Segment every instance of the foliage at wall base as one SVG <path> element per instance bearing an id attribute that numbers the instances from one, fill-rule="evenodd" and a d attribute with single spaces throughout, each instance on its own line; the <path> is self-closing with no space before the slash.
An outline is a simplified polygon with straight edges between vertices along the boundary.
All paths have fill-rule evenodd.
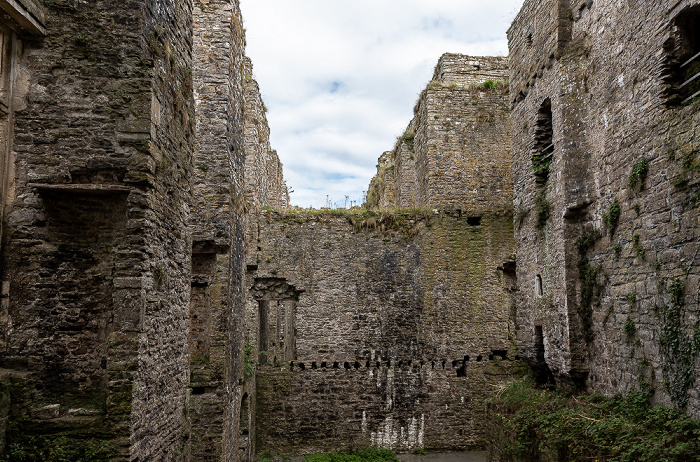
<path id="1" fill-rule="evenodd" d="M 503 435 L 502 444 L 506 454 L 517 460 L 569 461 L 578 460 L 633 461 L 700 461 L 700 421 L 694 420 L 674 409 L 649 405 L 649 391 L 635 391 L 624 397 L 605 398 L 601 395 L 568 395 L 561 392 L 536 389 L 532 380 L 515 381 L 489 403 L 489 409 L 495 416 L 495 421 Z"/>

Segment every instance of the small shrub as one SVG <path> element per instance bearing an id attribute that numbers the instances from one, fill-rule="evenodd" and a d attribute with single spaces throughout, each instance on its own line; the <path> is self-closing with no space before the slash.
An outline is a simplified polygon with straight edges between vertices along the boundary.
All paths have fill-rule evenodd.
<path id="1" fill-rule="evenodd" d="M 613 251 L 616 257 L 619 257 L 621 253 L 622 249 L 622 247 L 620 243 L 616 243 L 613 247 Z"/>
<path id="2" fill-rule="evenodd" d="M 550 217 L 551 213 L 551 204 L 545 196 L 544 192 L 537 195 L 535 199 L 535 214 L 536 222 L 535 222 L 537 229 L 543 229 L 546 225 Z"/>
<path id="3" fill-rule="evenodd" d="M 625 336 L 629 339 L 633 338 L 636 334 L 636 326 L 633 320 L 628 317 L 625 323 L 623 328 Z"/>
<path id="4" fill-rule="evenodd" d="M 618 201 L 616 200 L 611 203 L 609 207 L 608 212 L 603 215 L 603 219 L 606 224 L 610 236 L 612 237 L 614 234 L 618 225 L 621 213 L 621 207 Z"/>
<path id="5" fill-rule="evenodd" d="M 411 130 L 406 130 L 401 137 L 401 139 L 405 142 L 413 142 L 415 138 L 415 132 Z"/>
<path id="6" fill-rule="evenodd" d="M 644 183 L 648 173 L 648 162 L 646 158 L 642 158 L 634 163 L 630 172 L 628 182 L 628 186 L 631 188 L 635 188 L 639 187 L 640 190 L 644 188 Z"/>

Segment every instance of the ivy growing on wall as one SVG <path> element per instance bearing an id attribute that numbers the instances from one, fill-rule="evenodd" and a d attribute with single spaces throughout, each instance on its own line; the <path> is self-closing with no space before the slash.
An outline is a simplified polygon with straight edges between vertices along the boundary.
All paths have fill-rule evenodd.
<path id="1" fill-rule="evenodd" d="M 550 217 L 552 208 L 551 204 L 546 197 L 544 190 L 541 190 L 535 198 L 535 224 L 538 229 L 543 229 L 546 225 Z"/>
<path id="2" fill-rule="evenodd" d="M 588 251 L 594 246 L 596 241 L 602 236 L 599 230 L 594 229 L 592 230 L 585 230 L 576 242 L 576 246 L 578 253 L 578 268 L 581 287 L 581 299 L 579 304 L 578 311 L 585 339 L 589 342 L 593 340 L 593 334 L 592 330 L 593 320 L 593 303 L 595 298 L 599 296 L 603 286 L 597 282 L 602 270 L 601 266 L 593 267 L 588 260 Z"/>
<path id="3" fill-rule="evenodd" d="M 694 385 L 696 372 L 695 367 L 696 360 L 700 351 L 700 321 L 697 321 L 691 333 L 686 321 L 685 298 L 685 281 L 675 277 L 669 284 L 667 291 L 670 300 L 657 309 L 661 324 L 661 334 L 659 344 L 661 354 L 663 359 L 662 368 L 665 385 L 674 403 L 681 409 L 685 408 L 688 402 L 688 390 Z"/>

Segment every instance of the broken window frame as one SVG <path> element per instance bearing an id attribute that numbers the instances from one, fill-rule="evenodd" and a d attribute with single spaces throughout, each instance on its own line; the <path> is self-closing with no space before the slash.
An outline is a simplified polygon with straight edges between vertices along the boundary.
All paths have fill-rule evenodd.
<path id="1" fill-rule="evenodd" d="M 680 12 L 670 23 L 671 34 L 664 46 L 666 56 L 663 77 L 667 85 L 667 106 L 685 106 L 700 98 L 700 5 L 695 5 Z"/>

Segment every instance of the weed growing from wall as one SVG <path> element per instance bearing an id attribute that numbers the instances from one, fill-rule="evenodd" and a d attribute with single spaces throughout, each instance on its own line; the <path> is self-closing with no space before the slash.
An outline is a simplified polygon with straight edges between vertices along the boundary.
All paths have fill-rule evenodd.
<path id="1" fill-rule="evenodd" d="M 619 257 L 621 253 L 622 249 L 622 247 L 620 243 L 616 243 L 613 247 L 613 250 L 615 257 Z"/>
<path id="2" fill-rule="evenodd" d="M 545 191 L 541 190 L 535 198 L 535 225 L 537 229 L 543 229 L 546 225 L 550 217 L 552 208 L 551 204 L 548 200 L 545 195 Z"/>
<path id="3" fill-rule="evenodd" d="M 245 344 L 244 349 L 244 377 L 248 378 L 252 377 L 255 373 L 257 364 L 260 364 L 260 355 L 267 355 L 267 351 L 258 351 L 254 345 L 249 344 Z"/>
<path id="4" fill-rule="evenodd" d="M 611 203 L 607 212 L 603 215 L 603 219 L 607 227 L 609 235 L 612 237 L 614 234 L 618 225 L 621 213 L 621 207 L 618 201 L 616 200 Z"/>
<path id="5" fill-rule="evenodd" d="M 644 188 L 644 183 L 648 173 L 648 162 L 646 158 L 642 158 L 634 163 L 630 172 L 628 182 L 628 186 L 633 189 L 637 188 L 642 189 Z"/>
<path id="6" fill-rule="evenodd" d="M 636 326 L 634 322 L 629 316 L 625 322 L 623 329 L 625 336 L 628 339 L 633 339 L 635 336 L 637 331 Z"/>
<path id="7" fill-rule="evenodd" d="M 517 212 L 515 216 L 515 220 L 514 220 L 518 230 L 521 228 L 524 221 L 529 215 L 531 210 L 528 207 Z"/>
<path id="8" fill-rule="evenodd" d="M 642 246 L 640 242 L 640 235 L 638 234 L 634 234 L 633 237 L 633 246 L 638 256 L 643 260 L 646 254 L 646 251 Z"/>
<path id="9" fill-rule="evenodd" d="M 473 90 L 482 91 L 489 92 L 487 91 L 496 92 L 500 92 L 500 94 L 505 94 L 509 91 L 509 86 L 508 82 L 502 81 L 494 81 L 490 79 L 480 83 L 473 83 L 468 86 L 468 89 Z"/>
<path id="10" fill-rule="evenodd" d="M 412 130 L 406 130 L 400 138 L 403 141 L 409 143 L 414 141 L 415 137 L 415 132 Z"/>

